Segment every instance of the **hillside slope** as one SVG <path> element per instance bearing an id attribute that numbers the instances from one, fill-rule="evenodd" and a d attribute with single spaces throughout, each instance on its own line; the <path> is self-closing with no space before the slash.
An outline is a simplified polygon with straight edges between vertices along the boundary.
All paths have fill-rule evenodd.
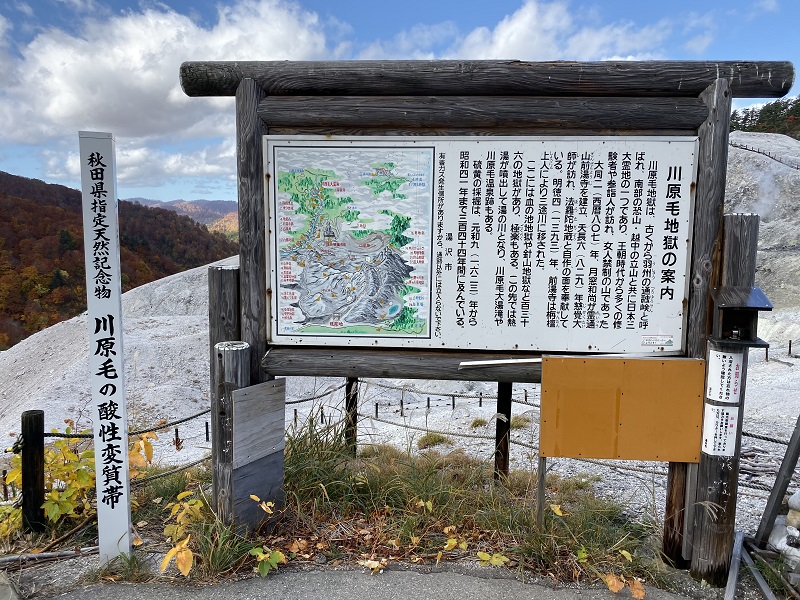
<path id="1" fill-rule="evenodd" d="M 760 215 L 759 245 L 756 281 L 764 290 L 776 309 L 789 309 L 800 306 L 800 169 L 792 167 L 800 164 L 800 141 L 779 134 L 732 132 L 731 144 L 745 146 L 750 150 L 732 146 L 729 152 L 726 192 L 726 212 L 752 212 Z M 755 150 L 771 153 L 777 160 L 760 153 Z"/>
<path id="2" fill-rule="evenodd" d="M 0 350 L 7 348 L 35 332 L 79 313 L 86 308 L 81 195 L 77 190 L 0 172 Z M 124 291 L 172 274 L 236 254 L 239 249 L 221 235 L 212 233 L 191 219 L 162 208 L 148 207 L 123 201 L 119 204 L 122 281 Z"/>

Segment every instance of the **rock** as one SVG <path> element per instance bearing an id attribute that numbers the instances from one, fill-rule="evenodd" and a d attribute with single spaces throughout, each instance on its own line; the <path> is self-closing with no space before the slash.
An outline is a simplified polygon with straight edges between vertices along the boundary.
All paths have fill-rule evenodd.
<path id="1" fill-rule="evenodd" d="M 795 511 L 800 511 L 800 490 L 798 490 L 789 498 L 788 502 L 789 508 Z"/>
<path id="2" fill-rule="evenodd" d="M 790 509 L 786 517 L 786 522 L 787 526 L 795 527 L 796 528 L 800 527 L 800 511 L 792 509 Z"/>
<path id="3" fill-rule="evenodd" d="M 789 545 L 787 541 L 787 530 L 785 522 L 786 520 L 785 516 L 780 516 L 775 519 L 775 524 L 768 540 L 770 545 L 784 556 L 787 566 L 792 570 L 797 572 L 800 565 L 800 548 L 795 548 Z"/>
<path id="4" fill-rule="evenodd" d="M 15 589 L 13 585 L 4 572 L 0 572 L 0 600 L 18 600 L 19 596 L 17 594 Z"/>

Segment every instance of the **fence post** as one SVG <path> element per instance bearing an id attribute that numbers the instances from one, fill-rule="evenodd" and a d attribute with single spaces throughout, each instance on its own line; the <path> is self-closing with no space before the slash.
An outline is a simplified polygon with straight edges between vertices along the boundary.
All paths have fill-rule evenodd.
<path id="1" fill-rule="evenodd" d="M 244 342 L 221 342 L 216 345 L 216 353 L 214 365 L 216 388 L 211 407 L 212 437 L 212 489 L 217 515 L 224 523 L 232 523 L 234 511 L 233 499 L 233 391 L 250 386 L 250 345 Z"/>
<path id="2" fill-rule="evenodd" d="M 221 342 L 236 341 L 241 339 L 241 334 L 239 304 L 239 291 L 240 279 L 238 266 L 210 266 L 208 270 L 208 295 L 210 376 L 210 394 L 212 401 L 218 385 L 215 380 L 216 345 Z"/>
<path id="3" fill-rule="evenodd" d="M 22 511 L 23 525 L 26 530 L 38 532 L 45 531 L 45 518 L 43 508 L 44 498 L 44 412 L 40 410 L 30 410 L 23 412 L 21 419 L 21 432 L 23 444 L 21 454 L 22 486 Z"/>
<path id="4" fill-rule="evenodd" d="M 512 383 L 508 382 L 498 382 L 497 404 L 496 435 L 495 461 L 494 476 L 495 480 L 506 478 L 509 474 L 509 443 L 512 399 Z M 500 418 L 501 415 L 506 418 Z"/>
<path id="5" fill-rule="evenodd" d="M 694 546 L 691 562 L 691 576 L 718 587 L 725 585 L 733 547 L 742 427 L 748 362 L 748 349 L 745 344 L 709 339 L 708 344 L 708 358 L 716 351 L 741 362 L 738 399 L 732 392 L 732 399 L 722 402 L 706 397 L 705 406 L 705 419 L 709 419 L 711 414 L 727 431 L 735 418 L 735 429 L 733 448 L 721 450 L 703 448 L 698 468 L 697 499 L 693 514 Z M 752 287 L 754 283 L 759 217 L 753 214 L 734 214 L 724 216 L 724 239 L 722 265 L 722 285 L 729 287 Z M 703 422 L 703 439 L 714 437 L 709 423 Z M 710 387 L 711 375 L 707 364 L 706 389 Z"/>
<path id="6" fill-rule="evenodd" d="M 348 447 L 351 453 L 355 456 L 357 452 L 357 417 L 358 395 L 358 378 L 347 378 L 346 383 L 346 421 L 345 436 Z M 376 418 L 377 416 L 377 403 L 376 405 Z"/>

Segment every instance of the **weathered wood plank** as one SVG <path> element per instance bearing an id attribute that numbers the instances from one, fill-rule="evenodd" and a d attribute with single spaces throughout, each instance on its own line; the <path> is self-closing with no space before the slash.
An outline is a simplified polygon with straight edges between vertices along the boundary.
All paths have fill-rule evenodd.
<path id="1" fill-rule="evenodd" d="M 384 348 L 380 349 L 273 346 L 268 351 L 263 361 L 264 370 L 271 375 L 296 375 L 346 377 L 430 379 L 533 383 L 541 383 L 541 364 L 526 363 L 499 365 L 458 371 L 460 362 L 522 358 L 537 358 L 541 354 L 525 353 L 502 353 L 443 352 L 426 350 L 400 350 Z"/>
<path id="2" fill-rule="evenodd" d="M 243 78 L 251 78 L 269 95 L 485 95 L 499 96 L 518 95 L 575 96 L 697 96 L 717 79 L 727 79 L 735 97 L 781 97 L 788 93 L 794 83 L 794 66 L 786 61 L 663 61 L 533 62 L 510 60 L 449 60 L 439 61 L 380 61 L 298 61 L 184 62 L 180 68 L 181 87 L 188 96 L 233 96 Z"/>
<path id="3" fill-rule="evenodd" d="M 718 80 L 715 85 L 706 90 L 700 98 L 708 105 L 708 120 L 699 128 L 699 161 L 692 242 L 692 265 L 687 322 L 687 355 L 691 358 L 704 358 L 706 350 L 705 336 L 710 332 L 710 318 L 712 310 L 710 303 L 709 288 L 720 285 L 721 269 L 722 223 L 723 215 L 731 105 L 731 97 L 726 80 Z"/>
<path id="4" fill-rule="evenodd" d="M 217 388 L 212 401 L 211 416 L 216 422 L 214 429 L 215 436 L 212 440 L 212 485 L 213 497 L 216 503 L 215 510 L 220 519 L 227 523 L 233 521 L 233 431 L 234 427 L 233 390 L 249 386 L 250 376 L 250 346 L 242 342 L 222 342 L 217 345 L 214 365 Z"/>
<path id="5" fill-rule="evenodd" d="M 704 358 L 706 354 L 706 336 L 710 331 L 711 307 L 709 297 L 709 288 L 719 284 L 721 257 L 722 221 L 726 173 L 731 102 L 731 94 L 727 80 L 718 79 L 701 94 L 701 100 L 708 106 L 708 118 L 699 129 L 699 158 L 692 241 L 692 261 L 686 331 L 687 356 L 691 358 Z M 685 516 L 693 512 L 694 500 L 686 491 L 695 489 L 686 479 L 695 473 L 694 468 L 669 464 L 667 503 L 665 510 L 663 553 L 674 565 L 683 565 L 691 556 L 691 540 L 686 536 L 696 530 L 685 523 Z"/>
<path id="6" fill-rule="evenodd" d="M 708 108 L 697 98 L 549 98 L 466 96 L 267 96 L 260 104 L 258 113 L 268 126 L 311 127 L 359 127 L 370 128 L 437 127 L 496 128 L 545 127 L 555 130 L 581 128 L 604 129 L 697 129 L 708 117 Z"/>
<path id="7" fill-rule="evenodd" d="M 258 104 L 264 93 L 252 79 L 245 78 L 237 86 L 236 95 L 237 151 L 239 222 L 241 339 L 251 345 L 251 380 L 253 384 L 266 381 L 259 364 L 266 351 L 268 307 L 265 275 L 268 271 L 265 235 L 266 225 L 262 171 L 263 167 L 261 138 L 265 131 L 261 120 L 257 115 Z"/>
<path id="8" fill-rule="evenodd" d="M 390 128 L 378 127 L 366 128 L 355 125 L 350 127 L 321 127 L 317 126 L 301 127 L 276 126 L 268 128 L 271 135 L 364 136 L 374 135 L 379 136 L 508 136 L 516 137 L 525 136 L 565 135 L 576 136 L 650 136 L 654 135 L 669 136 L 693 136 L 697 134 L 697 129 L 647 129 L 639 130 L 617 129 L 590 129 L 580 128 L 572 129 L 524 126 L 516 127 L 510 126 L 491 129 L 487 128 L 444 127 L 434 128 Z"/>
<path id="9" fill-rule="evenodd" d="M 233 470 L 232 478 L 234 482 L 233 493 L 233 512 L 235 516 L 235 524 L 237 531 L 246 530 L 255 531 L 258 527 L 269 515 L 263 511 L 259 504 L 249 497 L 252 494 L 257 496 L 263 501 L 275 503 L 274 511 L 279 511 L 283 506 L 285 501 L 283 480 L 284 466 L 284 451 L 280 450 Z M 269 477 L 264 476 L 269 473 Z"/>
<path id="10" fill-rule="evenodd" d="M 285 379 L 278 379 L 234 391 L 233 396 L 234 421 L 233 444 L 233 464 L 236 469 L 278 451 L 283 451 L 285 444 Z"/>

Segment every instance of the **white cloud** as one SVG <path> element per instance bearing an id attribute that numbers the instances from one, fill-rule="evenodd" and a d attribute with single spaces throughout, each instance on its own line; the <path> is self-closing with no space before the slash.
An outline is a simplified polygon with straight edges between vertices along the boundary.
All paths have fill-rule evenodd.
<path id="1" fill-rule="evenodd" d="M 448 45 L 457 38 L 458 32 L 457 26 L 452 22 L 445 22 L 432 25 L 417 24 L 408 30 L 401 32 L 388 41 L 375 41 L 359 53 L 358 59 L 388 59 L 392 58 L 415 59 L 433 59 L 438 49 Z"/>
<path id="2" fill-rule="evenodd" d="M 77 33 L 52 28 L 39 32 L 28 44 L 18 49 L 21 57 L 5 57 L 2 46 L 11 23 L 0 15 L 0 74 L 4 75 L 4 84 L 0 90 L 0 122 L 10 124 L 0 134 L 6 142 L 55 147 L 65 142 L 71 148 L 78 130 L 111 131 L 118 137 L 120 179 L 138 180 L 144 154 L 146 148 L 166 142 L 207 137 L 233 136 L 235 130 L 232 98 L 188 98 L 179 87 L 179 65 L 186 60 L 296 60 L 328 58 L 325 33 L 316 15 L 277 0 L 247 0 L 219 9 L 217 21 L 206 28 L 163 5 L 105 18 L 87 17 Z M 154 178 L 178 175 L 179 170 L 194 174 L 204 161 L 210 169 L 230 174 L 236 171 L 224 153 L 210 149 L 195 155 L 158 156 L 159 168 L 146 171 Z M 62 154 L 48 157 L 47 170 L 49 174 L 74 174 L 75 167 L 54 164 Z M 83 10 L 94 0 L 59 0 Z M 123 172 L 121 140 L 133 161 L 124 168 L 132 172 Z"/>
<path id="3" fill-rule="evenodd" d="M 25 2 L 18 2 L 14 4 L 14 8 L 29 18 L 34 16 L 33 10 L 29 4 Z"/>
<path id="4" fill-rule="evenodd" d="M 151 147 L 145 147 L 135 142 L 117 143 L 116 161 L 117 165 L 117 180 L 121 188 L 154 187 L 161 186 L 180 177 L 205 178 L 210 177 L 235 181 L 235 142 L 229 137 L 203 148 L 189 152 L 170 152 Z M 54 150 L 46 150 L 43 154 L 47 167 L 46 176 L 57 179 L 80 180 L 80 167 L 78 153 L 74 151 L 63 154 Z"/>
<path id="5" fill-rule="evenodd" d="M 572 28 L 572 19 L 565 3 L 547 4 L 529 0 L 513 14 L 504 18 L 491 30 L 486 27 L 475 28 L 448 51 L 448 57 L 470 59 L 519 59 L 556 60 L 563 54 L 562 42 Z"/>
<path id="6" fill-rule="evenodd" d="M 771 12 L 777 12 L 779 9 L 779 4 L 777 0 L 760 0 L 755 3 L 755 8 L 760 11 Z"/>
<path id="7" fill-rule="evenodd" d="M 714 35 L 710 31 L 702 34 L 694 36 L 685 43 L 684 47 L 689 51 L 696 54 L 701 54 L 705 52 L 714 40 Z"/>
<path id="8" fill-rule="evenodd" d="M 665 22 L 638 28 L 633 23 L 616 23 L 600 27 L 579 26 L 565 2 L 546 3 L 535 0 L 527 0 L 517 11 L 501 20 L 493 29 L 482 27 L 472 30 L 446 53 L 452 58 L 540 60 L 603 60 L 622 56 L 628 59 L 643 59 L 658 55 L 660 46 L 670 34 L 669 24 Z"/>

